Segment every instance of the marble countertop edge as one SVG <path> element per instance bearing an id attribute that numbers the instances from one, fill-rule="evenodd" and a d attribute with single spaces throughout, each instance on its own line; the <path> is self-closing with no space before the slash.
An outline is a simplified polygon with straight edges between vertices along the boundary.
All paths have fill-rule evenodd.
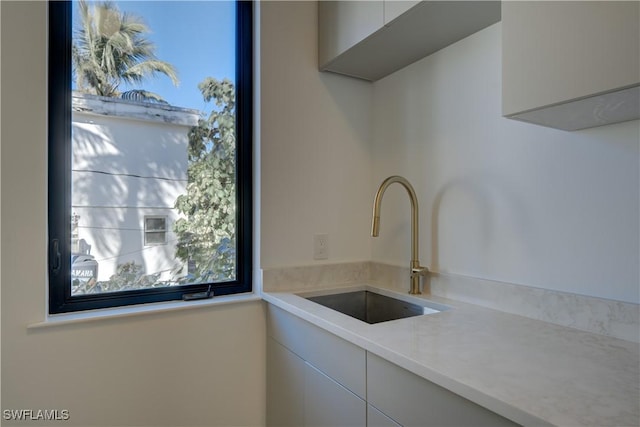
<path id="1" fill-rule="evenodd" d="M 480 386 L 464 374 L 457 374 L 455 369 L 441 370 L 426 361 L 424 349 L 412 350 L 406 345 L 391 345 L 396 338 L 398 342 L 409 339 L 426 325 L 455 324 L 451 319 L 463 318 L 471 312 L 472 320 L 484 319 L 488 322 L 507 321 L 512 318 L 518 319 L 525 329 L 529 326 L 546 334 L 570 334 L 579 343 L 583 340 L 604 340 L 614 347 L 622 342 L 625 349 L 633 348 L 634 343 L 617 339 L 534 320 L 432 295 L 419 296 L 434 302 L 450 306 L 452 310 L 432 315 L 422 316 L 374 325 L 370 325 L 305 299 L 303 295 L 369 288 L 390 292 L 397 292 L 377 284 L 361 283 L 332 286 L 311 293 L 308 289 L 262 293 L 264 300 L 297 316 L 409 371 L 524 426 L 575 425 L 625 425 L 622 418 L 613 417 L 608 424 L 604 422 L 606 417 L 593 416 L 588 423 L 589 414 L 578 413 L 580 408 L 549 409 L 540 415 L 530 403 L 517 396 L 510 397 L 507 392 L 495 387 L 489 390 Z M 451 334 L 464 334 L 459 330 L 451 329 Z M 478 351 L 483 351 L 483 344 L 479 344 Z M 521 334 L 527 334 L 528 330 L 521 330 Z M 403 335 L 392 339 L 390 335 Z M 632 408 L 632 412 L 637 412 L 637 408 Z M 571 398 L 564 398 L 566 403 Z M 498 320 L 492 319 L 496 315 Z"/>

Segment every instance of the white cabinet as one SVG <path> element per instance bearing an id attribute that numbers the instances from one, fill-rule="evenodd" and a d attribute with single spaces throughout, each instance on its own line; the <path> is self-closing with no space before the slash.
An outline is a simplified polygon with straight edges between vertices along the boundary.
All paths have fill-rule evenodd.
<path id="1" fill-rule="evenodd" d="M 348 389 L 364 399 L 366 391 L 366 356 L 364 350 L 277 307 L 269 305 L 267 323 L 268 335 L 304 360 L 312 364 Z"/>
<path id="2" fill-rule="evenodd" d="M 318 57 L 320 70 L 334 72 L 371 81 L 375 81 L 500 20 L 500 1 L 495 1 L 345 1 L 318 1 L 319 27 L 319 36 Z"/>
<path id="3" fill-rule="evenodd" d="M 267 344 L 267 426 L 295 427 L 312 426 L 348 426 L 361 427 L 366 425 L 366 402 L 342 386 L 312 365 L 305 361 L 270 337 Z"/>
<path id="4" fill-rule="evenodd" d="M 305 411 L 305 373 L 306 365 L 303 359 L 296 355 L 270 337 L 267 342 L 267 426 L 304 426 Z"/>
<path id="5" fill-rule="evenodd" d="M 367 408 L 367 427 L 402 427 L 374 407 L 368 403 Z"/>
<path id="6" fill-rule="evenodd" d="M 367 399 L 368 403 L 399 424 L 405 427 L 450 426 L 517 426 L 513 422 L 412 373 L 403 369 L 368 352 L 367 357 Z"/>
<path id="7" fill-rule="evenodd" d="M 365 401 L 366 359 L 364 350 L 350 343 L 276 307 L 270 305 L 268 309 L 267 372 L 267 426 L 309 426 L 354 426 L 361 427 L 366 425 L 367 410 Z"/>
<path id="8" fill-rule="evenodd" d="M 517 426 L 505 418 L 356 346 L 277 307 L 269 304 L 267 314 L 267 426 L 289 426 L 293 427 L 314 426 L 400 427 L 457 426 Z"/>
<path id="9" fill-rule="evenodd" d="M 561 129 L 574 130 L 640 118 L 640 1 L 504 1 L 502 7 L 503 82 L 503 116 Z"/>
<path id="10" fill-rule="evenodd" d="M 318 8 L 319 42 L 318 46 L 319 64 L 326 64 L 356 45 L 381 28 L 384 24 L 384 7 L 382 1 L 319 1 Z"/>
<path id="11" fill-rule="evenodd" d="M 312 426 L 361 427 L 366 425 L 366 402 L 339 384 L 312 365 L 307 363 L 305 370 L 305 387 L 304 426 Z"/>
<path id="12" fill-rule="evenodd" d="M 392 1 L 386 0 L 381 3 L 383 3 L 384 21 L 384 25 L 388 25 L 395 19 L 406 12 L 413 7 L 421 2 L 418 0 L 396 0 Z"/>

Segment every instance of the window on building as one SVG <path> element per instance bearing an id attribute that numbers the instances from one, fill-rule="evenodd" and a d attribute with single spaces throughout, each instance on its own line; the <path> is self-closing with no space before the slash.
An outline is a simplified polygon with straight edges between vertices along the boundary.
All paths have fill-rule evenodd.
<path id="1" fill-rule="evenodd" d="M 91 1 L 49 1 L 49 313 L 58 313 L 171 300 L 211 288 L 217 296 L 251 291 L 252 191 L 252 1 Z"/>
<path id="2" fill-rule="evenodd" d="M 159 245 L 167 244 L 167 216 L 145 216 L 144 221 L 144 246 Z"/>

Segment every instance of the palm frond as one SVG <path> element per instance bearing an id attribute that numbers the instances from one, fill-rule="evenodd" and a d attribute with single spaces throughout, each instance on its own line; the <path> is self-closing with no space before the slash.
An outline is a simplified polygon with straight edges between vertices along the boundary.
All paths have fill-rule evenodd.
<path id="1" fill-rule="evenodd" d="M 148 78 L 164 75 L 170 78 L 173 84 L 177 86 L 179 82 L 176 67 L 155 57 L 155 45 L 144 36 L 151 31 L 139 17 L 120 11 L 115 3 L 108 1 L 96 3 L 90 7 L 85 0 L 79 0 L 80 22 L 74 33 L 72 53 L 72 59 L 76 83 L 79 90 L 105 96 L 119 96 L 118 88 L 121 83 L 139 84 Z"/>
<path id="2" fill-rule="evenodd" d="M 180 83 L 175 68 L 170 63 L 154 59 L 150 59 L 143 62 L 140 62 L 128 68 L 125 74 L 123 74 L 123 78 L 131 79 L 131 81 L 137 81 L 149 75 L 163 74 L 169 77 L 176 86 Z"/>

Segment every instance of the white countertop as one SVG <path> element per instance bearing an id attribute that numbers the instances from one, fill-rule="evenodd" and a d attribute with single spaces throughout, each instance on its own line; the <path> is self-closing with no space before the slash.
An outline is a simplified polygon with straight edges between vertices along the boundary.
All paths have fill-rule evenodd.
<path id="1" fill-rule="evenodd" d="M 427 295 L 418 296 L 453 308 L 442 312 L 370 325 L 305 299 L 293 292 L 263 292 L 263 299 L 418 375 L 522 425 L 595 426 L 640 426 L 640 347 L 636 343 L 551 324 L 477 306 Z M 351 289 L 381 288 L 362 284 Z"/>

